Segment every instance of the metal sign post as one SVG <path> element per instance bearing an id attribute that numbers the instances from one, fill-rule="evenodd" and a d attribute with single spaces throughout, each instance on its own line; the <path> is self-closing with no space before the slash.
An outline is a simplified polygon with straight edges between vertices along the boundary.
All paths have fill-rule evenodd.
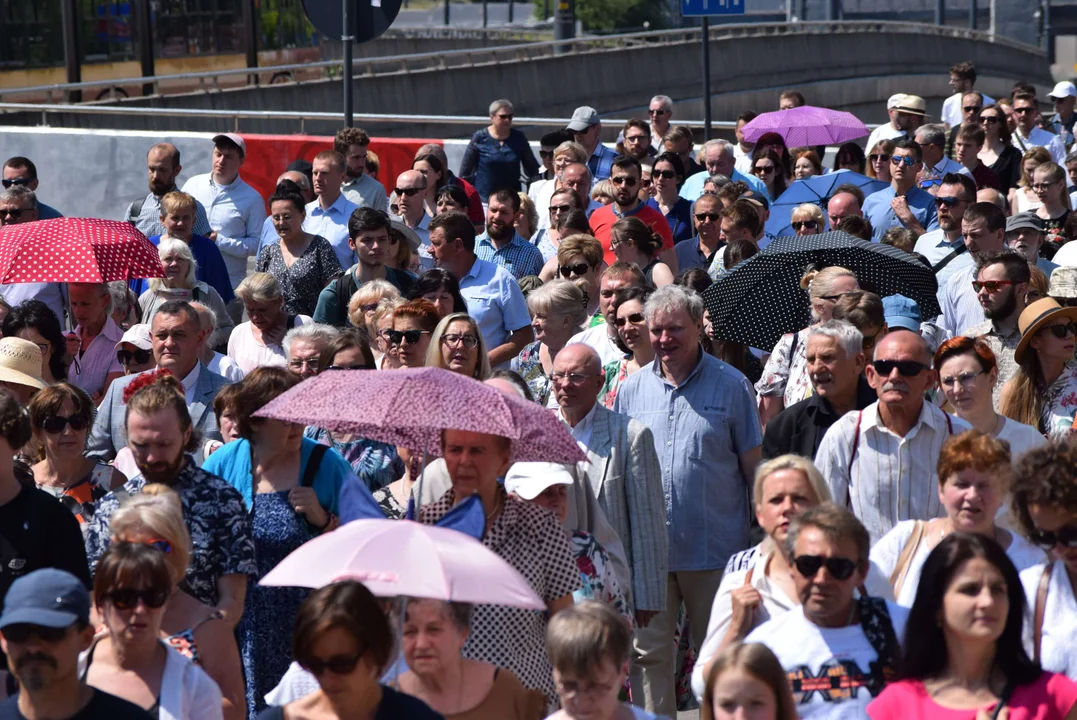
<path id="1" fill-rule="evenodd" d="M 682 17 L 701 17 L 701 50 L 703 85 L 702 97 L 704 122 L 704 140 L 711 139 L 712 123 L 710 64 L 709 39 L 709 18 L 713 16 L 732 15 L 743 15 L 745 11 L 745 0 L 681 0 L 681 9 Z"/>

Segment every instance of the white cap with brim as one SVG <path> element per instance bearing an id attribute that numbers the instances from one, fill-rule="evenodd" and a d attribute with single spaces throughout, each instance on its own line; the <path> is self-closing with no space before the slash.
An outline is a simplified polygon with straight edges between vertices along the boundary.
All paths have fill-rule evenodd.
<path id="1" fill-rule="evenodd" d="M 517 462 L 511 466 L 505 478 L 505 489 L 508 493 L 517 495 L 526 500 L 532 500 L 537 497 L 549 487 L 560 484 L 567 485 L 574 485 L 574 478 L 566 466 L 547 462 Z"/>
<path id="2" fill-rule="evenodd" d="M 1066 81 L 1062 81 L 1057 83 L 1051 92 L 1046 96 L 1055 99 L 1061 99 L 1069 97 L 1077 97 L 1077 86 L 1072 82 Z"/>
<path id="3" fill-rule="evenodd" d="M 124 343 L 130 344 L 139 349 L 148 351 L 152 349 L 152 341 L 150 325 L 146 324 L 136 324 L 127 330 L 116 345 L 117 350 Z"/>
<path id="4" fill-rule="evenodd" d="M 224 139 L 237 146 L 244 158 L 246 154 L 246 149 L 245 140 L 239 135 L 235 133 L 224 133 L 213 136 L 212 141 L 216 144 L 220 139 Z"/>

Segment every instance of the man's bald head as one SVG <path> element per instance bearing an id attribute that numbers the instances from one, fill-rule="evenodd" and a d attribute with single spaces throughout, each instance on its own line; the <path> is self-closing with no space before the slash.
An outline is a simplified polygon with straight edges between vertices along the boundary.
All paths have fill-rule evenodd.
<path id="1" fill-rule="evenodd" d="M 917 353 L 917 359 L 924 364 L 930 366 L 932 359 L 932 355 L 929 344 L 920 334 L 904 328 L 898 328 L 887 333 L 880 341 L 876 348 L 876 358 L 886 358 L 885 354 L 880 356 L 878 352 L 884 348 L 893 347 Z"/>
<path id="2" fill-rule="evenodd" d="M 588 345 L 581 343 L 574 343 L 564 347 L 557 355 L 554 364 L 554 371 L 558 369 L 559 359 L 566 366 L 570 364 L 575 367 L 582 368 L 589 373 L 598 374 L 602 372 L 601 358 L 595 350 Z"/>
<path id="3" fill-rule="evenodd" d="M 604 378 L 601 361 L 596 351 L 586 345 L 577 343 L 565 346 L 555 357 L 552 376 L 554 393 L 563 414 L 570 423 L 577 422 L 593 408 L 604 383 Z"/>
<path id="4" fill-rule="evenodd" d="M 862 212 L 859 199 L 850 193 L 844 192 L 840 192 L 831 197 L 827 205 L 827 212 L 829 219 L 831 228 L 836 228 L 841 219 L 852 216 L 861 216 Z"/>
<path id="5" fill-rule="evenodd" d="M 279 185 L 282 181 L 287 180 L 296 183 L 302 191 L 307 192 L 311 189 L 309 180 L 304 173 L 294 170 L 283 172 L 276 181 Z"/>
<path id="6" fill-rule="evenodd" d="M 164 142 L 153 145 L 148 152 L 147 157 L 148 183 L 151 193 L 158 197 L 162 197 L 176 188 L 176 179 L 182 169 L 180 162 L 180 151 L 171 143 Z"/>

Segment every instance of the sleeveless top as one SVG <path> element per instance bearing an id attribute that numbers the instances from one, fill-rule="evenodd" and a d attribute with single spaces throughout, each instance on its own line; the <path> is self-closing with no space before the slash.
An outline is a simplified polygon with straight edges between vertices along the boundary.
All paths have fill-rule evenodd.
<path id="1" fill-rule="evenodd" d="M 66 488 L 43 485 L 37 485 L 37 487 L 55 497 L 74 514 L 80 524 L 86 523 L 92 518 L 96 508 L 95 503 L 110 492 L 110 484 L 113 468 L 109 465 L 102 463 L 98 463 L 85 478 Z"/>
<path id="2" fill-rule="evenodd" d="M 223 614 L 219 609 L 193 626 L 168 637 L 165 640 L 171 647 L 197 665 L 202 665 L 194 635 L 198 628 L 207 622 L 223 618 Z"/>
<path id="3" fill-rule="evenodd" d="M 653 275 L 654 267 L 658 264 L 659 260 L 655 258 L 643 268 L 640 269 L 648 285 L 654 288 Z"/>

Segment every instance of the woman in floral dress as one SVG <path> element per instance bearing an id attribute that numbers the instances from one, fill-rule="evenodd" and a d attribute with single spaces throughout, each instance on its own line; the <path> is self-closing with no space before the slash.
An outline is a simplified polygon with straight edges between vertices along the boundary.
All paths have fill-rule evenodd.
<path id="1" fill-rule="evenodd" d="M 654 290 L 647 287 L 635 287 L 618 290 L 613 306 L 617 331 L 616 341 L 625 351 L 625 357 L 607 364 L 604 368 L 605 382 L 599 396 L 599 400 L 605 407 L 612 409 L 619 388 L 625 379 L 653 361 L 654 351 L 651 345 L 648 329 L 643 313 L 643 306 Z"/>
<path id="2" fill-rule="evenodd" d="M 532 317 L 532 326 L 536 340 L 525 347 L 511 362 L 510 368 L 522 376 L 539 404 L 552 408 L 558 407 L 549 376 L 553 369 L 554 360 L 557 354 L 578 331 L 587 316 L 587 300 L 584 292 L 573 282 L 566 280 L 554 280 L 543 285 L 528 295 L 527 301 Z"/>

